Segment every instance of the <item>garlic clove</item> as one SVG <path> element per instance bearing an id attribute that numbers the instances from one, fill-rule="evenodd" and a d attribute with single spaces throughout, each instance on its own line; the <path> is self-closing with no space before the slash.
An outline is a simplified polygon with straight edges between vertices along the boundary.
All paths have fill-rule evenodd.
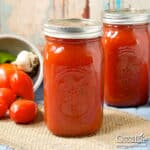
<path id="1" fill-rule="evenodd" d="M 13 62 L 11 63 L 15 65 L 22 70 L 29 73 L 30 72 L 32 72 L 36 66 L 37 67 L 39 64 L 39 60 L 37 56 L 37 55 L 34 54 L 34 53 L 24 50 L 20 52 L 17 56 L 16 60 Z"/>

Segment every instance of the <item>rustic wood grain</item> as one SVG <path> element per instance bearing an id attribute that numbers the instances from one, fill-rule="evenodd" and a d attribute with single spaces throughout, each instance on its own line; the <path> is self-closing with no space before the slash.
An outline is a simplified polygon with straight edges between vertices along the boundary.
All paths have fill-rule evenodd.
<path id="1" fill-rule="evenodd" d="M 74 17 L 80 18 L 82 17 L 83 9 L 85 8 L 86 0 L 41 0 L 33 0 L 35 1 L 29 0 L 0 0 L 0 33 L 14 33 L 23 36 L 28 39 L 32 41 L 35 44 L 39 46 L 43 45 L 43 43 L 42 24 L 49 18 L 68 18 L 66 17 L 72 18 L 76 18 Z M 93 18 L 100 15 L 99 7 L 99 0 L 91 0 L 90 3 L 91 11 L 91 15 Z M 95 12 L 94 8 L 96 8 Z"/>
<path id="2" fill-rule="evenodd" d="M 74 17 L 81 18 L 83 13 L 83 11 L 86 5 L 86 0 L 34 0 L 0 0 L 0 33 L 12 33 L 20 35 L 30 40 L 35 44 L 38 46 L 43 46 L 44 38 L 43 39 L 42 28 L 42 24 L 49 18 L 65 18 L 69 17 L 70 18 Z M 96 19 L 100 19 L 103 6 L 102 1 L 104 0 L 91 0 L 89 1 L 90 13 L 90 17 Z M 138 7 L 143 8 L 150 8 L 150 1 L 148 0 L 129 0 L 133 6 L 134 4 L 138 9 Z M 136 2 L 134 1 L 138 1 L 138 3 Z"/>

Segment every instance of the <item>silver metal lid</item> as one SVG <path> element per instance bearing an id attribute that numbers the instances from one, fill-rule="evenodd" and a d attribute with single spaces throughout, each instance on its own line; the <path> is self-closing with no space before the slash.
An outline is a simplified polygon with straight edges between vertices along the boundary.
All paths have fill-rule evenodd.
<path id="1" fill-rule="evenodd" d="M 68 39 L 87 39 L 94 38 L 102 36 L 102 28 L 100 24 L 100 22 L 95 21 L 88 19 L 52 19 L 54 20 L 50 20 L 45 24 L 44 25 L 44 34 L 51 37 L 61 38 Z"/>
<path id="2" fill-rule="evenodd" d="M 131 11 L 133 10 L 115 11 L 111 10 L 106 12 L 105 12 L 103 16 L 103 23 L 113 24 L 124 25 L 140 24 L 144 24 L 149 22 L 149 17 L 150 13 L 147 11 L 133 11 L 135 10 Z"/>

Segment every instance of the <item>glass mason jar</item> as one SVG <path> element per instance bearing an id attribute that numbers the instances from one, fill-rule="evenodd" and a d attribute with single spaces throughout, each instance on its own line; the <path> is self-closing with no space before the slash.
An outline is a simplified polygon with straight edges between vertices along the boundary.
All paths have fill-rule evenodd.
<path id="1" fill-rule="evenodd" d="M 102 0 L 70 0 L 51 0 L 50 5 L 51 3 L 51 9 L 49 9 L 48 16 L 49 14 L 49 18 L 53 19 L 72 18 L 85 18 L 100 19 L 101 17 L 101 13 L 103 9 Z"/>
<path id="2" fill-rule="evenodd" d="M 46 43 L 44 53 L 44 96 L 45 118 L 48 129 L 54 134 L 60 136 L 80 136 L 90 134 L 97 131 L 100 127 L 102 123 L 103 113 L 103 53 L 100 42 L 101 36 L 101 30 L 99 24 L 95 22 L 89 20 L 73 19 L 59 19 L 55 20 L 50 20 L 44 27 L 44 31 L 46 38 Z"/>
<path id="3" fill-rule="evenodd" d="M 137 106 L 142 105 L 146 103 L 148 99 L 148 82 L 149 60 L 150 44 L 148 32 L 148 15 L 128 12 L 110 12 L 105 14 L 103 19 L 104 25 L 104 35 L 102 41 L 104 50 L 105 60 L 105 71 L 104 75 L 105 81 L 105 87 L 104 91 L 106 103 L 109 105 L 120 107 L 133 106 Z"/>
<path id="4" fill-rule="evenodd" d="M 150 10 L 150 1 L 148 0 L 103 0 L 103 6 L 105 11 L 114 10 L 124 10 L 137 11 L 146 10 Z"/>

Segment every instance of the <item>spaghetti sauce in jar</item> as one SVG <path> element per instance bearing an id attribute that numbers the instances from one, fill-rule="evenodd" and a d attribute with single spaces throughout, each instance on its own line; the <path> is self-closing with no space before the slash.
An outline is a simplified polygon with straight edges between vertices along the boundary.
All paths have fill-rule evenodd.
<path id="1" fill-rule="evenodd" d="M 44 27 L 44 31 L 46 39 L 46 43 L 44 53 L 44 96 L 45 118 L 46 123 L 49 130 L 54 134 L 58 136 L 81 136 L 90 134 L 96 132 L 100 127 L 102 123 L 103 113 L 103 53 L 102 48 L 100 43 L 101 35 L 101 30 L 99 24 L 90 20 L 70 19 L 63 19 L 61 20 L 50 20 Z"/>
<path id="2" fill-rule="evenodd" d="M 142 105 L 147 103 L 148 99 L 148 83 L 149 57 L 150 45 L 148 29 L 148 15 L 144 14 L 127 12 L 110 12 L 105 14 L 103 19 L 104 25 L 104 35 L 102 41 L 104 50 L 105 60 L 105 89 L 104 89 L 106 104 L 119 107 L 137 106 Z"/>

